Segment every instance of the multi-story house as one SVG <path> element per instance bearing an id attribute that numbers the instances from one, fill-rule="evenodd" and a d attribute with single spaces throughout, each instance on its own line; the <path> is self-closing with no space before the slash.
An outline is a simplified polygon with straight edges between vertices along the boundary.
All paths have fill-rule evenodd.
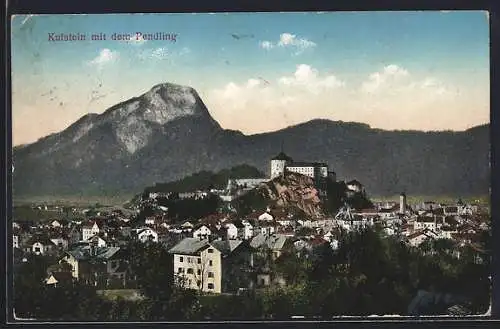
<path id="1" fill-rule="evenodd" d="M 98 247 L 91 244 L 89 245 L 82 245 L 66 252 L 60 263 L 66 262 L 71 265 L 72 275 L 77 280 L 96 285 L 102 285 L 106 286 L 112 279 L 119 279 L 124 285 L 126 282 L 126 278 L 128 266 L 124 258 L 123 250 L 119 247 Z"/>
<path id="2" fill-rule="evenodd" d="M 168 251 L 174 256 L 174 274 L 176 277 L 176 283 L 189 289 L 193 289 L 211 293 L 222 293 L 222 253 L 206 239 L 192 238 L 185 238 Z"/>
<path id="3" fill-rule="evenodd" d="M 89 239 L 91 237 L 101 232 L 101 229 L 97 223 L 98 222 L 93 221 L 92 222 L 88 222 L 83 225 L 82 228 L 82 238 L 84 241 Z"/>
<path id="4" fill-rule="evenodd" d="M 27 243 L 29 251 L 36 255 L 48 255 L 53 253 L 56 251 L 56 247 L 53 242 L 46 237 L 40 236 L 35 236 Z"/>
<path id="5" fill-rule="evenodd" d="M 209 238 L 212 232 L 211 231 L 209 227 L 203 224 L 196 226 L 193 229 L 192 233 L 194 238 L 205 239 Z"/>
<path id="6" fill-rule="evenodd" d="M 241 239 L 245 232 L 245 228 L 244 224 L 240 221 L 237 220 L 230 223 L 227 223 L 225 226 L 227 234 L 227 238 L 228 240 Z"/>
<path id="7" fill-rule="evenodd" d="M 158 242 L 158 233 L 154 230 L 150 228 L 142 228 L 137 230 L 137 236 L 138 240 L 144 243 L 145 242 L 150 241 L 154 242 Z"/>

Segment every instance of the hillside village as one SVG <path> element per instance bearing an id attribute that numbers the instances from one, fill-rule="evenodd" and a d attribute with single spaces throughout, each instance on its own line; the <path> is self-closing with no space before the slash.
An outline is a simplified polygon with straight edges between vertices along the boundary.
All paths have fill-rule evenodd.
<path id="1" fill-rule="evenodd" d="M 272 201 L 263 209 L 241 214 L 230 203 L 269 182 L 285 177 L 309 177 L 314 187 L 308 187 L 303 197 L 317 199 L 318 204 L 327 197 L 327 178 L 336 182 L 336 174 L 323 163 L 295 162 L 282 152 L 270 161 L 270 177 L 229 179 L 226 189 L 176 193 L 175 198 L 182 200 L 205 200 L 213 196 L 220 199 L 219 210 L 206 216 L 179 221 L 171 216 L 169 207 L 162 205 L 161 199 L 168 199 L 173 193 L 150 192 L 129 208 L 113 207 L 106 209 L 85 209 L 44 205 L 33 205 L 31 210 L 39 212 L 52 212 L 57 219 L 33 222 L 14 216 L 12 224 L 12 238 L 15 267 L 32 260 L 34 256 L 49 256 L 55 261 L 46 270 L 44 284 L 50 287 L 71 286 L 76 282 L 102 289 L 137 289 L 136 275 L 130 265 L 134 250 L 130 247 L 133 243 L 158 244 L 171 255 L 173 277 L 177 286 L 204 294 L 240 294 L 247 291 L 288 284 L 286 276 L 274 270 L 276 264 L 283 255 L 295 254 L 298 258 L 309 259 L 317 257 L 317 251 L 327 248 L 334 252 L 339 249 L 344 237 L 349 233 L 365 230 L 374 230 L 383 236 L 394 238 L 413 249 L 432 254 L 431 241 L 447 240 L 460 247 L 454 249 L 451 256 L 459 260 L 463 254 L 472 255 L 474 263 L 482 263 L 489 252 L 480 244 L 481 234 L 490 230 L 488 209 L 479 204 L 464 203 L 460 200 L 450 205 L 431 201 L 410 205 L 402 192 L 398 200 L 372 203 L 372 207 L 356 209 L 347 202 L 335 213 L 310 216 L 306 212 L 287 207 L 281 207 Z M 344 181 L 346 198 L 355 195 L 367 195 L 363 185 L 356 180 Z M 284 189 L 276 194 L 290 192 Z"/>

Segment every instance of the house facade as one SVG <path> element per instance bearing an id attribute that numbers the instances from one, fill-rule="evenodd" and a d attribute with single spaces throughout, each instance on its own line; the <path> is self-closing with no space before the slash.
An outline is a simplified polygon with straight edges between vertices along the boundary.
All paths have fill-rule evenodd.
<path id="1" fill-rule="evenodd" d="M 185 238 L 168 251 L 173 255 L 174 261 L 174 274 L 176 278 L 176 283 L 190 289 L 197 290 L 208 293 L 222 293 L 222 261 L 221 252 L 206 239 L 190 238 Z"/>
<path id="2" fill-rule="evenodd" d="M 66 252 L 64 256 L 59 263 L 68 263 L 71 267 L 71 274 L 75 279 L 89 284 L 106 286 L 114 279 L 121 281 L 123 285 L 126 283 L 128 268 L 122 249 L 119 247 L 106 247 L 102 248 L 90 245 L 83 245 Z"/>
<path id="3" fill-rule="evenodd" d="M 44 238 L 40 238 L 42 239 L 35 239 L 31 245 L 31 252 L 36 255 L 47 255 L 51 254 L 55 252 L 55 247 L 56 247 L 53 242 L 48 239 Z"/>
<path id="4" fill-rule="evenodd" d="M 97 234 L 101 231 L 99 227 L 96 222 L 90 222 L 92 223 L 88 223 L 82 227 L 82 238 L 83 240 L 87 240 L 91 237 Z"/>
<path id="5" fill-rule="evenodd" d="M 209 237 L 211 234 L 212 233 L 210 229 L 205 225 L 200 225 L 202 226 L 196 227 L 194 228 L 192 232 L 194 238 L 201 238 L 205 239 Z"/>
<path id="6" fill-rule="evenodd" d="M 158 242 L 158 233 L 154 230 L 150 228 L 141 228 L 143 229 L 138 229 L 137 234 L 137 239 L 142 242 L 144 243 L 148 241 L 157 242 Z"/>

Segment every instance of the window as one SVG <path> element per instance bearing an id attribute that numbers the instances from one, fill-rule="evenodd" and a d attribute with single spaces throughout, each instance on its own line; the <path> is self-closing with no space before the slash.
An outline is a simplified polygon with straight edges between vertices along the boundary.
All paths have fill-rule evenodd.
<path id="1" fill-rule="evenodd" d="M 178 268 L 178 273 L 184 273 L 184 269 L 181 267 Z"/>
<path id="2" fill-rule="evenodd" d="M 40 252 L 40 247 L 35 247 L 35 252 Z"/>
<path id="3" fill-rule="evenodd" d="M 183 257 L 181 257 L 183 256 L 179 257 L 179 261 L 182 262 L 183 262 Z"/>
<path id="4" fill-rule="evenodd" d="M 212 249 L 208 249 L 208 253 L 212 253 L 215 251 Z"/>
<path id="5" fill-rule="evenodd" d="M 190 278 L 188 281 L 189 285 L 193 284 L 192 283 L 192 280 Z"/>
<path id="6" fill-rule="evenodd" d="M 194 272 L 192 268 L 188 268 L 187 273 L 189 274 L 193 274 Z"/>
<path id="7" fill-rule="evenodd" d="M 201 275 L 201 271 L 199 268 L 197 271 L 198 276 L 199 275 Z"/>
<path id="8" fill-rule="evenodd" d="M 214 284 L 212 283 L 208 283 L 208 289 L 214 289 Z"/>
<path id="9" fill-rule="evenodd" d="M 208 272 L 208 276 L 209 278 L 213 278 L 214 277 L 214 273 L 212 272 Z"/>
<path id="10" fill-rule="evenodd" d="M 201 258 L 197 258 L 199 259 L 197 260 L 198 264 L 201 264 Z"/>
<path id="11" fill-rule="evenodd" d="M 213 261 L 211 260 L 209 260 L 209 266 L 213 266 Z"/>
<path id="12" fill-rule="evenodd" d="M 199 279 L 197 282 L 197 286 L 200 286 L 201 285 L 201 281 Z"/>

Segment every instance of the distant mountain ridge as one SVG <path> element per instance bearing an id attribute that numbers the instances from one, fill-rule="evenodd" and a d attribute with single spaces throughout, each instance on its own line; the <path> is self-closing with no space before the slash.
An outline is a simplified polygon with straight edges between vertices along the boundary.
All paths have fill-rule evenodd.
<path id="1" fill-rule="evenodd" d="M 371 128 L 365 124 L 317 119 L 273 132 L 246 136 L 238 131 L 223 129 L 212 117 L 194 88 L 167 83 L 157 85 L 142 95 L 113 106 L 101 114 L 88 114 L 61 132 L 42 138 L 35 143 L 13 148 L 14 171 L 13 178 L 13 196 L 23 197 L 49 195 L 112 195 L 118 193 L 134 194 L 153 184 L 177 180 L 196 172 L 205 171 L 218 171 L 243 164 L 253 166 L 265 173 L 269 172 L 269 160 L 279 152 L 283 142 L 286 153 L 295 160 L 327 162 L 341 180 L 355 178 L 364 183 L 369 194 L 390 195 L 404 191 L 416 195 L 488 195 L 490 180 L 489 155 L 489 125 L 478 126 L 462 132 L 385 131 Z"/>

